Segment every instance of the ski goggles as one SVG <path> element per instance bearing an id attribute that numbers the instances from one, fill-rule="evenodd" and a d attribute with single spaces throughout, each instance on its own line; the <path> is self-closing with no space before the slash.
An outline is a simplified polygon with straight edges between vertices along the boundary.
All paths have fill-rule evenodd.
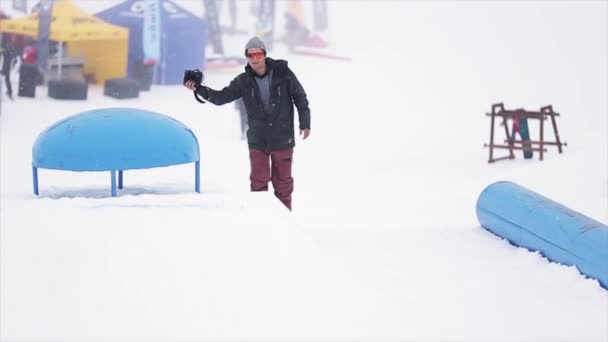
<path id="1" fill-rule="evenodd" d="M 264 57 L 264 53 L 262 52 L 255 52 L 251 53 L 247 53 L 247 57 L 250 59 L 260 59 Z"/>

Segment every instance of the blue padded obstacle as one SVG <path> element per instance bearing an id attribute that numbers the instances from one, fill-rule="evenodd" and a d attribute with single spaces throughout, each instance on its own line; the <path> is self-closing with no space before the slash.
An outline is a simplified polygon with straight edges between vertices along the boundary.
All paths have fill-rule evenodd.
<path id="1" fill-rule="evenodd" d="M 608 289 L 608 226 L 594 220 L 512 182 L 498 182 L 490 185 L 480 194 L 476 207 L 477 217 L 482 227 L 514 244 L 534 251 L 538 251 L 550 260 L 567 265 L 576 265 L 580 271 L 587 276 L 599 280 L 602 287 Z"/>
<path id="2" fill-rule="evenodd" d="M 50 126 L 38 136 L 33 146 L 32 156 L 34 193 L 39 195 L 37 168 L 78 171 L 110 171 L 112 196 L 116 196 L 116 171 L 118 171 L 118 188 L 123 189 L 123 170 L 159 167 L 195 162 L 195 191 L 200 193 L 200 166 L 199 145 L 196 137 L 190 129 L 175 119 L 158 113 L 131 108 L 109 108 L 88 111 L 66 118 Z"/>

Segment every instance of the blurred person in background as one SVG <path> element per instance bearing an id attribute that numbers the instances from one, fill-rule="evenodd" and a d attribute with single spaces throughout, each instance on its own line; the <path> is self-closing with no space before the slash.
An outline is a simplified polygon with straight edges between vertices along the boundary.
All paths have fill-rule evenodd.
<path id="1" fill-rule="evenodd" d="M 235 106 L 237 110 L 239 113 L 240 124 L 241 140 L 245 140 L 247 137 L 246 135 L 248 127 L 247 122 L 247 112 L 244 103 L 242 99 L 239 99 L 235 101 Z"/>
<path id="2" fill-rule="evenodd" d="M 14 61 L 13 61 L 16 65 L 17 61 L 23 62 L 23 56 L 22 58 L 24 48 L 26 43 L 26 38 L 24 35 L 18 34 L 13 34 L 11 38 L 12 40 L 11 45 L 13 46 L 14 54 Z"/>
<path id="3" fill-rule="evenodd" d="M 318 33 L 314 33 L 307 27 L 305 17 L 305 12 L 302 1 L 291 1 L 287 3 L 287 8 L 285 12 L 285 35 L 284 39 L 288 47 L 288 52 L 295 52 L 297 46 L 316 48 L 324 48 L 328 46 L 327 42 L 320 37 Z M 313 1 L 313 8 L 315 3 Z"/>
<path id="4" fill-rule="evenodd" d="M 29 66 L 37 65 L 38 59 L 38 54 L 37 41 L 32 38 L 26 39 L 25 45 L 23 49 L 22 60 L 23 65 L 31 65 Z M 36 85 L 43 85 L 43 79 L 42 75 L 36 67 Z"/>
<path id="5" fill-rule="evenodd" d="M 11 70 L 15 61 L 16 53 L 15 41 L 13 38 L 14 35 L 7 33 L 2 33 L 1 42 L 2 57 L 2 61 L 0 69 L 0 74 L 4 76 L 6 89 L 6 95 L 12 100 L 13 98 L 11 76 Z"/>
<path id="6" fill-rule="evenodd" d="M 247 137 L 251 170 L 250 175 L 250 191 L 268 191 L 268 182 L 272 181 L 275 196 L 290 210 L 292 209 L 292 195 L 294 184 L 292 173 L 292 160 L 295 143 L 294 122 L 294 104 L 298 111 L 300 135 L 305 139 L 310 136 L 310 110 L 306 92 L 285 60 L 275 60 L 266 56 L 266 45 L 257 37 L 253 37 L 246 43 L 245 52 L 248 61 L 245 71 L 232 80 L 228 86 L 219 91 L 187 80 L 184 85 L 213 104 L 220 105 L 242 99 L 246 111 L 248 124 Z"/>
<path id="7" fill-rule="evenodd" d="M 35 64 L 37 63 L 38 51 L 36 46 L 36 42 L 34 40 L 30 40 L 28 41 L 27 41 L 25 46 L 23 50 L 22 58 L 22 62 L 25 64 Z"/>

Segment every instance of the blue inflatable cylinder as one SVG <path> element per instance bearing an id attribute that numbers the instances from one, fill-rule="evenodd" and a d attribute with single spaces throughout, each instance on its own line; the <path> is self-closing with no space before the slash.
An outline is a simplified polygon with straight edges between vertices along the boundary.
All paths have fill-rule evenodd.
<path id="1" fill-rule="evenodd" d="M 604 288 L 608 289 L 608 226 L 570 209 L 541 195 L 512 182 L 495 182 L 484 189 L 477 200 L 476 213 L 481 226 L 493 233 L 506 239 L 514 245 L 524 247 L 530 250 L 537 251 L 552 261 L 567 265 L 575 265 L 581 273 L 591 278 L 597 279 Z"/>

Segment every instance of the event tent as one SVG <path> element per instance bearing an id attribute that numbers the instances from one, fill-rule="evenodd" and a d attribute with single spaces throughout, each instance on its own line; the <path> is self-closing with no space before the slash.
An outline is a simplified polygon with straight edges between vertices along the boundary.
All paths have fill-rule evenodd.
<path id="1" fill-rule="evenodd" d="M 124 78 L 126 74 L 128 32 L 126 28 L 110 24 L 81 10 L 69 0 L 55 0 L 52 11 L 49 39 L 60 42 L 66 42 L 69 56 L 83 57 L 84 61 L 83 72 L 94 74 L 96 82 L 103 83 L 106 79 L 117 78 Z M 38 34 L 38 13 L 20 18 L 0 21 L 0 32 L 5 32 L 30 36 L 37 38 Z"/>
<path id="2" fill-rule="evenodd" d="M 161 0 L 160 20 L 162 33 L 161 44 L 161 53 L 154 84 L 181 84 L 183 80 L 183 73 L 185 69 L 202 69 L 205 58 L 205 46 L 207 38 L 207 26 L 205 21 L 172 2 L 168 0 Z M 143 0 L 128 0 L 96 14 L 96 16 L 113 24 L 129 28 L 128 67 L 128 75 L 136 78 L 137 68 L 144 58 L 143 51 Z"/>

